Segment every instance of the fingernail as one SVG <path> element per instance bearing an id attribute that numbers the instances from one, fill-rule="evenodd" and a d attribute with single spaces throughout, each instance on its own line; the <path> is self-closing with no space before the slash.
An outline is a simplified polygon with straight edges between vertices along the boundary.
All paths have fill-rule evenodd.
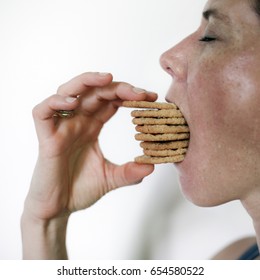
<path id="1" fill-rule="evenodd" d="M 134 87 L 133 90 L 135 93 L 140 94 L 147 92 L 145 90 L 140 88 Z"/>
<path id="2" fill-rule="evenodd" d="M 110 74 L 107 72 L 99 72 L 98 74 L 101 76 L 106 76 Z"/>
<path id="3" fill-rule="evenodd" d="M 78 99 L 75 97 L 66 97 L 65 100 L 67 103 L 72 103 Z"/>

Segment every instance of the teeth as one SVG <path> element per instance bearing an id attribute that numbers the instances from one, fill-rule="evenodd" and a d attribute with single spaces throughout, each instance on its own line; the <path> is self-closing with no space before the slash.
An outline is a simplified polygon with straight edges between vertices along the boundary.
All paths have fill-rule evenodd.
<path id="1" fill-rule="evenodd" d="M 171 103 L 150 102 L 144 101 L 124 101 L 122 106 L 130 108 L 138 108 L 139 110 L 132 111 L 133 122 L 136 126 L 137 133 L 135 136 L 135 140 L 142 141 L 140 145 L 143 149 L 144 155 L 135 158 L 135 161 L 139 163 L 153 164 L 166 163 L 181 162 L 184 158 L 188 148 L 190 135 L 189 128 L 185 119 L 181 112 L 175 104 Z"/>

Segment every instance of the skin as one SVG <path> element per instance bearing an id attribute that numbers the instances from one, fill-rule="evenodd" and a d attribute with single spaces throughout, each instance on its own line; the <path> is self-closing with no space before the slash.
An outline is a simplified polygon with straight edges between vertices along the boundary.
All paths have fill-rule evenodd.
<path id="1" fill-rule="evenodd" d="M 260 130 L 259 126 L 260 114 L 260 79 L 258 70 L 260 66 L 260 22 L 247 0 L 210 0 L 203 11 L 217 10 L 218 14 L 205 14 L 198 30 L 161 56 L 161 66 L 174 78 L 166 98 L 170 102 L 176 103 L 183 113 L 189 125 L 191 133 L 190 145 L 184 161 L 176 165 L 179 173 L 181 186 L 185 196 L 195 204 L 203 206 L 213 206 L 239 199 L 245 207 L 253 220 L 258 238 L 260 242 L 260 142 Z M 98 136 L 104 124 L 115 113 L 123 100 L 156 100 L 156 94 L 136 89 L 129 84 L 113 82 L 112 74 L 84 73 L 61 86 L 55 95 L 50 97 L 34 108 L 33 113 L 39 144 L 39 155 L 28 195 L 26 199 L 21 222 L 24 259 L 66 259 L 67 255 L 65 242 L 67 223 L 71 213 L 89 207 L 109 191 L 122 186 L 137 183 L 153 172 L 153 166 L 128 163 L 121 166 L 116 166 L 105 159 L 98 145 Z M 235 258 L 256 239 L 247 239 L 228 248 L 215 257 L 224 259 Z M 52 117 L 56 110 L 75 110 L 76 114 L 72 119 L 56 119 Z M 225 14 L 219 18 L 219 13 Z"/>
<path id="2" fill-rule="evenodd" d="M 179 173 L 181 186 L 186 197 L 194 203 L 203 206 L 213 206 L 240 199 L 253 219 L 259 240 L 260 200 L 260 128 L 259 124 L 260 118 L 260 78 L 259 74 L 260 64 L 260 21 L 250 5 L 251 2 L 243 0 L 210 0 L 203 11 L 216 10 L 218 14 L 205 15 L 198 30 L 185 39 L 176 46 L 164 53 L 161 58 L 161 65 L 173 78 L 172 84 L 167 95 L 167 101 L 177 103 L 187 120 L 191 133 L 190 145 L 184 161 L 177 166 Z M 209 37 L 213 40 L 199 41 L 205 36 Z"/>
<path id="3" fill-rule="evenodd" d="M 157 97 L 155 93 L 150 93 L 125 83 L 113 82 L 112 74 L 92 73 L 83 73 L 58 88 L 57 94 L 48 98 L 34 108 L 33 113 L 39 144 L 39 155 L 32 179 L 30 189 L 25 202 L 21 223 L 23 243 L 23 258 L 28 259 L 66 259 L 67 255 L 65 242 L 67 223 L 70 215 L 74 212 L 89 207 L 108 192 L 117 188 L 138 183 L 155 169 L 152 165 L 142 165 L 131 162 L 118 166 L 108 161 L 103 155 L 98 142 L 98 136 L 103 126 L 116 112 L 123 100 L 140 100 L 155 101 Z M 52 118 L 56 110 L 75 110 L 75 117 L 68 119 Z"/>

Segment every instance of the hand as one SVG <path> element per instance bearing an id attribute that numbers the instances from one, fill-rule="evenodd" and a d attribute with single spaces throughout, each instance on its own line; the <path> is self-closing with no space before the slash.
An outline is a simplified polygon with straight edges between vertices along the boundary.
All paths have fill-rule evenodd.
<path id="1" fill-rule="evenodd" d="M 129 84 L 118 82 L 113 82 L 112 74 L 85 73 L 76 77 L 60 87 L 55 95 L 48 98 L 34 108 L 33 113 L 39 144 L 39 155 L 25 205 L 25 210 L 38 219 L 47 220 L 68 215 L 72 212 L 83 209 L 88 207 L 109 191 L 122 186 L 134 184 L 139 182 L 153 171 L 153 165 L 142 165 L 131 162 L 118 166 L 105 159 L 99 147 L 98 136 L 105 122 L 109 120 L 116 112 L 123 100 L 141 100 L 156 101 L 156 94 L 138 90 Z M 57 118 L 52 116 L 58 110 L 75 110 L 75 115 L 71 118 Z"/>

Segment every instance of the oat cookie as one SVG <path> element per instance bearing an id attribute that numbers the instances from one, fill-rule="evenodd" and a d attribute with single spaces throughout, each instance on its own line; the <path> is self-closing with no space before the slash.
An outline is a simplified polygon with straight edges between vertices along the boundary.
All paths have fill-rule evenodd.
<path id="1" fill-rule="evenodd" d="M 184 155 L 180 155 L 167 157 L 153 157 L 147 156 L 143 155 L 145 156 L 140 156 L 135 158 L 135 162 L 139 163 L 150 164 L 154 164 L 171 163 L 175 163 L 183 161 L 185 156 Z"/>
<path id="2" fill-rule="evenodd" d="M 140 101 L 124 101 L 122 104 L 122 106 L 130 108 L 141 108 L 158 109 L 177 109 L 177 107 L 175 104 L 171 103 L 162 102 L 158 102 Z"/>
<path id="3" fill-rule="evenodd" d="M 143 149 L 156 150 L 167 150 L 174 149 L 187 148 L 189 144 L 189 141 L 187 140 L 184 140 L 180 141 L 176 141 L 158 142 L 151 142 L 145 141 L 147 142 L 141 142 L 140 145 Z"/>
<path id="4" fill-rule="evenodd" d="M 144 155 L 155 157 L 167 157 L 171 156 L 182 155 L 186 154 L 187 150 L 188 149 L 183 149 L 167 150 L 149 150 L 145 149 L 144 151 Z"/>
<path id="5" fill-rule="evenodd" d="M 136 126 L 136 131 L 143 133 L 156 134 L 161 134 L 166 133 L 164 134 L 175 133 L 182 133 L 189 132 L 189 130 L 188 126 L 182 126 L 176 125 L 178 126 L 170 125 L 144 125 L 142 126 Z"/>
<path id="6" fill-rule="evenodd" d="M 160 110 L 135 110 L 131 112 L 132 117 L 158 117 L 162 118 L 162 117 L 166 118 L 179 117 L 183 117 L 182 113 L 177 109 L 164 109 Z"/>
<path id="7" fill-rule="evenodd" d="M 151 134 L 139 133 L 135 135 L 135 139 L 141 141 L 167 141 L 180 140 L 184 140 L 189 139 L 189 133 L 185 133 L 171 134 L 159 134 L 155 135 Z"/>
<path id="8" fill-rule="evenodd" d="M 132 123 L 138 125 L 167 125 L 165 124 L 172 125 L 181 125 L 186 124 L 186 120 L 182 117 L 168 118 L 154 118 L 136 117 L 138 118 L 133 118 Z"/>
<path id="9" fill-rule="evenodd" d="M 167 157 L 181 155 L 185 155 L 187 151 L 187 149 L 178 149 L 174 150 L 144 150 L 144 154 L 147 156 L 158 157 Z"/>
<path id="10" fill-rule="evenodd" d="M 154 164 L 180 162 L 184 159 L 189 143 L 189 128 L 184 117 L 181 112 L 175 104 L 158 102 L 138 101 L 124 101 L 122 105 L 125 107 L 134 108 L 138 109 L 131 112 L 132 117 L 134 117 L 133 122 L 136 126 L 136 130 L 140 132 L 135 135 L 135 140 L 143 141 L 140 145 L 143 149 L 144 155 L 135 158 L 135 161 L 141 163 Z"/>

